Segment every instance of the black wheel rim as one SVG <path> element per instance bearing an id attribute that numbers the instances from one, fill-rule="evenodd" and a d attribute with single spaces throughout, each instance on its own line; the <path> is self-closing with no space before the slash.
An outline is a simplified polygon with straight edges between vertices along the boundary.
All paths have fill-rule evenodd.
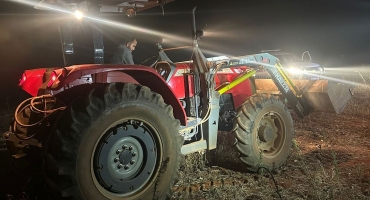
<path id="1" fill-rule="evenodd" d="M 142 189 L 149 181 L 152 177 L 157 165 L 157 158 L 159 154 L 158 150 L 156 147 L 156 139 L 158 135 L 154 128 L 144 121 L 140 120 L 128 120 L 109 129 L 98 142 L 94 154 L 94 164 L 93 168 L 97 184 L 107 192 L 109 196 L 118 196 L 120 197 L 130 195 Z"/>

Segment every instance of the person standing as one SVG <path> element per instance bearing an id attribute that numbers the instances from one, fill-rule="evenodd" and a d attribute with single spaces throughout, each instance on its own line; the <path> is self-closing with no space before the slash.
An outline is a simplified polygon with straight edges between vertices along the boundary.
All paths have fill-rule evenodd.
<path id="1" fill-rule="evenodd" d="M 112 60 L 112 64 L 134 64 L 132 53 L 135 49 L 137 44 L 137 42 L 136 38 L 132 38 L 125 44 L 121 44 L 116 50 L 113 56 Z"/>

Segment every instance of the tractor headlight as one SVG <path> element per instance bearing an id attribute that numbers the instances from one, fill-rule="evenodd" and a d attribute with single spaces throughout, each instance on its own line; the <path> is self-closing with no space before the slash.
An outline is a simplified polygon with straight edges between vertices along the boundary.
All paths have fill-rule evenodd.
<path id="1" fill-rule="evenodd" d="M 80 20 L 84 17 L 84 13 L 82 11 L 78 10 L 77 9 L 74 13 L 75 17 L 79 20 Z"/>
<path id="2" fill-rule="evenodd" d="M 304 73 L 306 71 L 299 68 L 293 67 L 288 69 L 289 73 L 296 75 L 299 75 Z"/>

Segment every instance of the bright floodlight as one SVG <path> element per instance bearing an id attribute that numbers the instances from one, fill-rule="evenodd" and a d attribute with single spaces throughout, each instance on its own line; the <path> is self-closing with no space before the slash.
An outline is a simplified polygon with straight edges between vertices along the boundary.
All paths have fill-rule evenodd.
<path id="1" fill-rule="evenodd" d="M 79 20 L 83 18 L 84 16 L 84 15 L 81 11 L 77 10 L 76 10 L 74 14 L 77 19 Z"/>
<path id="2" fill-rule="evenodd" d="M 304 70 L 297 68 L 293 67 L 288 69 L 290 73 L 294 74 L 295 75 L 299 75 L 304 73 Z"/>

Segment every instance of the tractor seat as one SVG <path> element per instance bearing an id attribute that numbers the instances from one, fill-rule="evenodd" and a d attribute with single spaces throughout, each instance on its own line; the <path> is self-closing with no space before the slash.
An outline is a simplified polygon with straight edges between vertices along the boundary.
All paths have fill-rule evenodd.
<path id="1" fill-rule="evenodd" d="M 162 76 L 164 80 L 167 80 L 168 77 L 171 72 L 171 68 L 170 64 L 166 61 L 159 61 L 161 62 L 157 62 L 157 63 L 154 67 L 155 70 Z"/>

